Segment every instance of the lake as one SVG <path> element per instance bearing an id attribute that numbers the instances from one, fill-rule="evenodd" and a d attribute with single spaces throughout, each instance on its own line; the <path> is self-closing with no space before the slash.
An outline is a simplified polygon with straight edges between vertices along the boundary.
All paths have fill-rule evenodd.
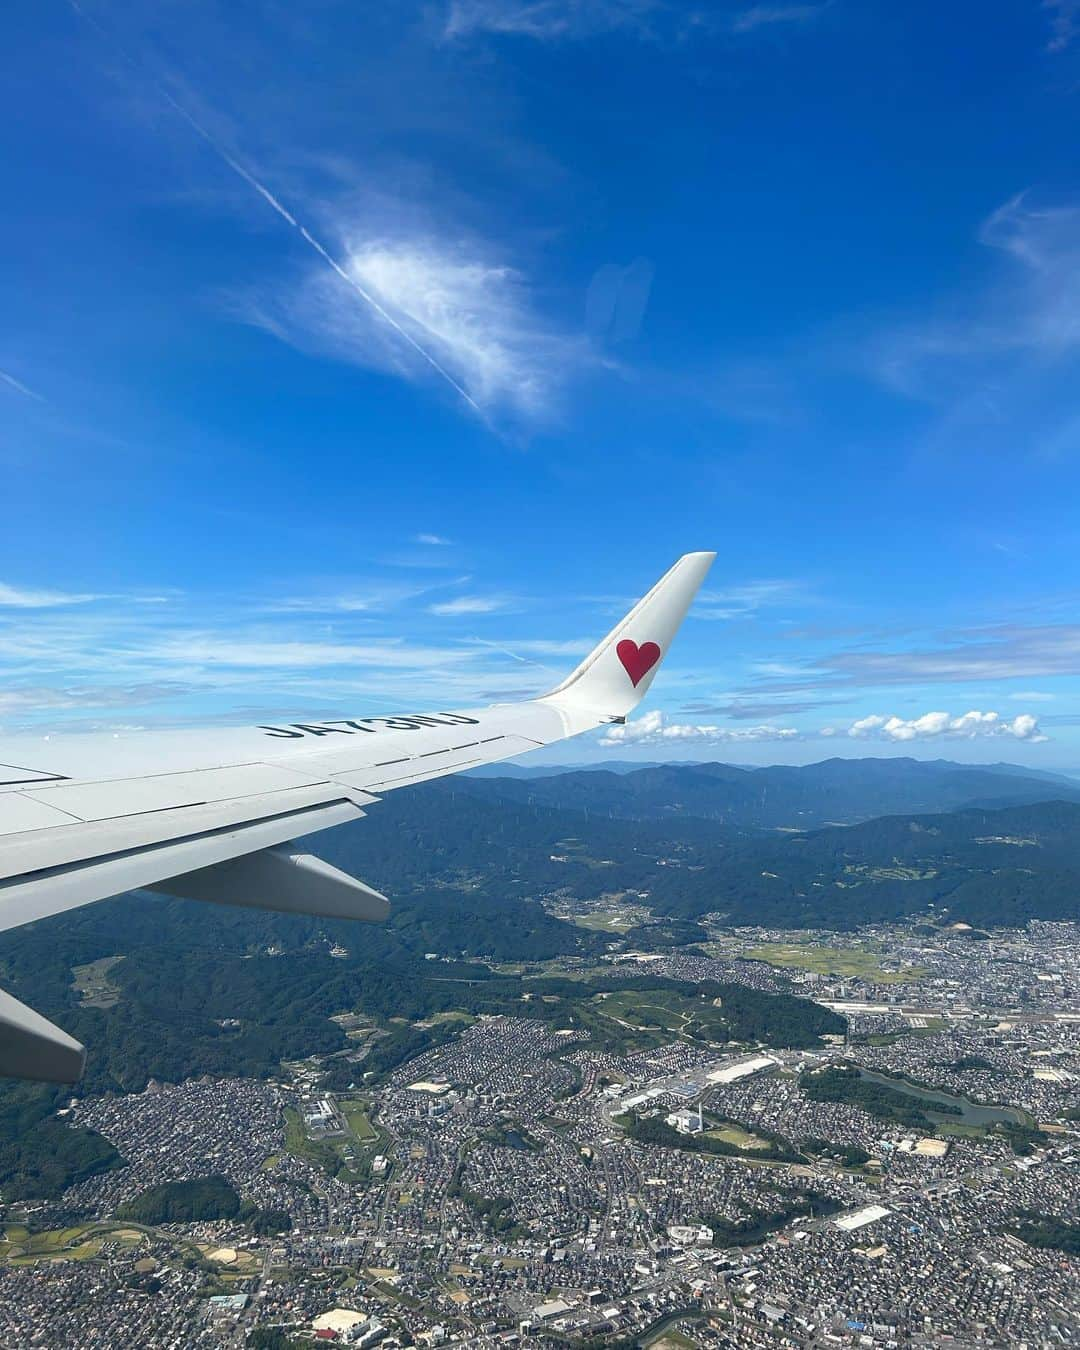
<path id="1" fill-rule="evenodd" d="M 936 1101 L 959 1110 L 959 1116 L 948 1112 L 927 1111 L 928 1117 L 938 1124 L 961 1123 L 974 1126 L 987 1127 L 1003 1122 L 1024 1125 L 1030 1124 L 1030 1118 L 1021 1108 L 1013 1106 L 986 1105 L 962 1096 L 922 1086 L 905 1078 L 896 1078 L 859 1067 L 859 1074 L 865 1080 L 888 1087 L 907 1096 L 921 1098 L 928 1101 Z"/>

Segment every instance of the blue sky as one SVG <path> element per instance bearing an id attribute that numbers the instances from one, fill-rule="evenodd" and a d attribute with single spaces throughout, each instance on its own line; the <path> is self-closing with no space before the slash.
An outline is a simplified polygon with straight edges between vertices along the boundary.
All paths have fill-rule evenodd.
<path id="1" fill-rule="evenodd" d="M 0 731 L 146 726 L 453 706 L 534 692 L 554 682 L 681 551 L 715 547 L 719 560 L 641 721 L 613 746 L 586 742 L 555 757 L 692 757 L 764 762 L 883 752 L 1080 767 L 1080 569 L 1077 564 L 1080 431 L 1080 2 L 924 3 L 668 3 L 664 0 L 429 0 L 385 6 L 270 0 L 46 0 L 8 16 L 0 61 L 6 192 L 0 227 L 0 483 Z"/>

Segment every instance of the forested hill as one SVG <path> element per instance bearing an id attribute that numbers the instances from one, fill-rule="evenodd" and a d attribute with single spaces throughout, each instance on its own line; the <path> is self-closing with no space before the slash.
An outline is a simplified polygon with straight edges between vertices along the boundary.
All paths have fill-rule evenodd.
<path id="1" fill-rule="evenodd" d="M 765 923 L 793 927 L 849 927 L 928 912 L 978 926 L 1021 926 L 1032 918 L 1080 920 L 1080 803 L 1052 801 L 1002 809 L 885 817 L 849 827 L 835 827 L 803 834 L 738 841 L 697 870 L 665 871 L 653 889 L 650 903 L 660 912 L 688 919 L 710 911 L 724 913 L 731 924 Z"/>
<path id="2" fill-rule="evenodd" d="M 946 761 L 921 761 L 909 758 L 833 759 L 810 765 L 745 768 L 719 763 L 650 765 L 627 773 L 603 769 L 570 771 L 539 777 L 480 778 L 469 780 L 480 794 L 492 799 L 553 806 L 630 819 L 659 820 L 698 817 L 740 827 L 808 829 L 834 823 L 850 824 L 884 815 L 949 811 L 975 805 L 1002 807 L 1058 798 L 1080 802 L 1080 782 L 1031 772 L 1010 764 L 975 768 Z"/>
<path id="3" fill-rule="evenodd" d="M 885 816 L 858 824 L 797 833 L 741 829 L 692 817 L 642 822 L 503 799 L 492 791 L 496 781 L 456 780 L 387 796 L 362 823 L 325 834 L 316 844 L 319 852 L 400 900 L 423 892 L 438 913 L 440 889 L 451 909 L 462 892 L 477 913 L 506 914 L 514 899 L 561 889 L 584 899 L 626 889 L 647 892 L 649 906 L 659 914 L 687 919 L 718 912 L 730 923 L 844 928 L 936 910 L 978 926 L 1024 924 L 1028 919 L 1080 917 L 1080 802 L 1052 801 L 999 809 Z"/>

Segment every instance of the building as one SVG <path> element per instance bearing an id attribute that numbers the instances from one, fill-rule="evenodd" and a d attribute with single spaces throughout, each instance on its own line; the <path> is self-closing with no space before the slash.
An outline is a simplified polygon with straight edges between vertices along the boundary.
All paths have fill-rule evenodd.
<path id="1" fill-rule="evenodd" d="M 356 1332 L 368 1323 L 369 1319 L 366 1314 L 352 1309 L 334 1308 L 312 1320 L 312 1328 L 317 1335 L 328 1332 L 337 1338 L 348 1341 L 352 1341 Z"/>
<path id="2" fill-rule="evenodd" d="M 776 1066 L 780 1061 L 769 1055 L 761 1055 L 734 1062 L 712 1071 L 706 1076 L 710 1084 L 727 1084 L 763 1072 Z"/>
<path id="3" fill-rule="evenodd" d="M 533 1318 L 537 1321 L 542 1323 L 553 1319 L 571 1311 L 571 1306 L 561 1299 L 555 1299 L 539 1305 L 533 1309 Z"/>
<path id="4" fill-rule="evenodd" d="M 681 1134 L 690 1135 L 701 1133 L 704 1128 L 702 1115 L 700 1108 L 696 1110 L 680 1110 L 669 1114 L 666 1118 L 666 1123 L 676 1129 Z"/>
<path id="5" fill-rule="evenodd" d="M 874 1204 L 848 1214 L 839 1215 L 833 1221 L 837 1227 L 844 1231 L 852 1231 L 879 1220 L 888 1215 L 891 1211 L 883 1206 Z"/>
<path id="6" fill-rule="evenodd" d="M 713 1238 L 713 1230 L 707 1225 L 701 1224 L 699 1225 L 670 1225 L 667 1231 L 670 1238 L 675 1245 L 685 1247 L 697 1245 L 711 1245 Z"/>

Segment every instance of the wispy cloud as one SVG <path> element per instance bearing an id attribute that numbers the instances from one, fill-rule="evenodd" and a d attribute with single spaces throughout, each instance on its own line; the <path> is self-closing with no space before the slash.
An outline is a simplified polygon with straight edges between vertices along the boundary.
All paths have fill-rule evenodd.
<path id="1" fill-rule="evenodd" d="M 995 209 L 980 226 L 977 239 L 1008 263 L 972 301 L 958 302 L 952 315 L 922 320 L 893 330 L 865 346 L 873 372 L 887 387 L 914 398 L 979 400 L 992 411 L 1003 396 L 1002 384 L 1013 373 L 1016 357 L 1027 354 L 1047 362 L 1073 356 L 1080 345 L 1080 204 L 1038 205 L 1022 192 Z"/>
<path id="2" fill-rule="evenodd" d="M 828 7 L 829 0 L 824 3 L 759 4 L 727 14 L 717 9 L 688 7 L 668 0 L 448 0 L 440 33 L 445 40 L 463 40 L 482 33 L 527 38 L 549 42 L 561 39 L 581 40 L 607 33 L 622 32 L 641 39 L 683 38 L 696 31 L 723 31 L 742 34 L 777 25 L 806 23 Z"/>
<path id="3" fill-rule="evenodd" d="M 857 720 L 846 729 L 846 736 L 857 739 L 876 739 L 894 742 L 922 741 L 939 739 L 960 740 L 1001 737 L 1038 744 L 1049 739 L 1039 728 L 1037 717 L 1024 713 L 1011 719 L 1002 718 L 998 712 L 973 710 L 956 716 L 943 712 L 931 712 L 910 720 L 896 716 L 870 715 Z M 824 735 L 836 735 L 836 728 L 825 728 Z"/>
<path id="4" fill-rule="evenodd" d="M 465 595 L 448 601 L 434 603 L 428 607 L 428 613 L 442 617 L 488 614 L 503 611 L 510 607 L 512 602 L 507 597 L 493 596 Z"/>
<path id="5" fill-rule="evenodd" d="M 383 578 L 345 584 L 312 594 L 285 596 L 260 606 L 266 612 L 305 614 L 369 614 L 384 613 L 413 600 L 468 582 L 468 575 L 455 578 L 440 578 L 425 584 L 389 581 Z"/>
<path id="6" fill-rule="evenodd" d="M 717 725 L 671 722 L 661 711 L 651 711 L 627 723 L 607 728 L 598 743 L 607 747 L 634 745 L 660 745 L 682 743 L 732 744 L 768 741 L 796 741 L 800 734 L 797 729 L 764 724 L 750 727 L 728 728 Z"/>
<path id="7" fill-rule="evenodd" d="M 529 37 L 544 40 L 587 37 L 599 33 L 625 29 L 645 34 L 649 32 L 649 21 L 669 7 L 661 0 L 451 0 L 446 7 L 442 33 L 445 39 L 462 39 L 481 32 Z"/>
<path id="8" fill-rule="evenodd" d="M 731 29 L 737 33 L 744 33 L 771 26 L 789 24 L 800 24 L 816 19 L 828 6 L 827 2 L 822 4 L 767 4 L 755 5 L 735 15 L 731 21 Z"/>
<path id="9" fill-rule="evenodd" d="M 1049 12 L 1051 17 L 1051 37 L 1047 45 L 1049 52 L 1059 52 L 1065 50 L 1080 33 L 1080 0 L 1043 0 L 1043 9 Z"/>
<path id="10" fill-rule="evenodd" d="M 413 536 L 413 542 L 419 544 L 427 546 L 444 547 L 450 546 L 453 542 L 449 539 L 435 534 L 425 533 L 421 533 Z"/>
<path id="11" fill-rule="evenodd" d="M 801 699 L 797 700 L 763 699 L 756 700 L 736 698 L 729 702 L 698 702 L 686 704 L 681 710 L 685 715 L 700 716 L 709 715 L 726 717 L 742 721 L 755 721 L 775 717 L 791 717 L 801 713 L 835 705 L 850 700 L 838 699 Z"/>
<path id="12" fill-rule="evenodd" d="M 279 670 L 338 667 L 343 666 L 384 670 L 458 664 L 471 658 L 471 650 L 463 647 L 428 647 L 387 639 L 361 643 L 289 639 L 251 634 L 232 637 L 214 633 L 181 631 L 147 644 L 142 651 L 143 659 L 162 660 L 172 663 L 187 663 L 205 668 L 228 667 L 245 669 L 264 668 Z"/>
<path id="13" fill-rule="evenodd" d="M 264 606 L 267 610 L 285 613 L 305 613 L 320 614 L 339 613 L 350 614 L 371 612 L 385 609 L 389 598 L 382 594 L 343 593 L 336 595 L 287 597 Z"/>
<path id="14" fill-rule="evenodd" d="M 44 686 L 30 686 L 0 689 L 0 717 L 43 711 L 101 708 L 135 708 L 176 697 L 188 691 L 187 687 L 178 683 L 150 683 L 138 685 L 75 685 L 68 687 Z"/>
<path id="15" fill-rule="evenodd" d="M 411 226 L 391 209 L 378 229 L 363 221 L 338 221 L 345 283 L 337 274 L 314 268 L 297 282 L 266 289 L 239 304 L 236 315 L 261 326 L 287 342 L 412 380 L 426 379 L 431 370 L 417 355 L 417 345 L 433 353 L 485 417 L 531 423 L 545 421 L 558 414 L 569 379 L 595 360 L 586 340 L 543 319 L 524 275 L 497 257 L 490 246 L 476 239 L 450 240 L 411 231 Z M 387 326 L 369 308 L 358 306 L 350 283 L 356 281 L 395 322 Z"/>
<path id="16" fill-rule="evenodd" d="M 792 579 L 761 579 L 718 590 L 706 590 L 700 594 L 693 611 L 697 618 L 725 620 L 744 617 L 765 608 L 804 603 L 811 597 L 806 582 Z"/>
<path id="17" fill-rule="evenodd" d="M 98 594 L 90 593 L 79 593 L 17 587 L 0 582 L 0 608 L 37 609 L 45 609 L 87 604 L 106 598 Z"/>
<path id="18" fill-rule="evenodd" d="M 75 0 L 68 0 L 71 7 L 99 36 L 112 45 L 132 70 L 153 89 L 159 98 L 213 151 L 226 167 L 250 188 L 319 258 L 323 267 L 352 292 L 354 304 L 359 299 L 371 319 L 394 335 L 396 341 L 427 369 L 443 379 L 477 413 L 483 412 L 470 393 L 441 362 L 425 343 L 423 336 L 385 307 L 379 298 L 365 286 L 362 270 L 352 266 L 344 266 L 325 244 L 303 224 L 269 187 L 236 157 L 216 135 L 170 92 L 158 78 Z"/>
<path id="19" fill-rule="evenodd" d="M 770 693 L 795 692 L 836 687 L 976 682 L 1075 675 L 1080 666 L 1080 625 L 1001 625 L 988 629 L 962 630 L 951 636 L 947 644 L 902 650 L 843 650 L 811 660 L 801 667 L 788 665 L 762 671 L 769 683 L 744 691 L 751 696 L 760 696 L 767 687 Z"/>
<path id="20" fill-rule="evenodd" d="M 508 640 L 504 645 L 516 652 L 528 654 L 570 658 L 586 655 L 596 646 L 598 640 L 595 636 L 591 638 L 567 639 L 518 639 Z"/>
<path id="21" fill-rule="evenodd" d="M 1053 353 L 1080 344 L 1080 205 L 1041 206 L 1031 201 L 1029 194 L 1020 193 L 993 212 L 982 225 L 979 236 L 981 243 L 1009 254 L 1027 272 L 1023 310 L 1026 321 L 1013 337 L 1017 343 L 1037 346 Z"/>
<path id="22" fill-rule="evenodd" d="M 245 596 L 179 597 L 174 605 L 141 607 L 137 613 L 125 596 L 92 604 L 0 611 L 0 714 L 6 731 L 47 726 L 51 731 L 87 723 L 71 715 L 95 708 L 112 708 L 126 725 L 132 711 L 152 702 L 153 710 L 137 715 L 141 724 L 176 725 L 267 720 L 252 711 L 273 708 L 311 717 L 341 715 L 342 711 L 379 713 L 405 707 L 466 706 L 521 690 L 523 657 L 474 640 L 432 638 L 432 625 L 449 622 L 413 609 L 414 641 L 387 634 L 380 612 L 341 606 L 328 613 L 319 606 L 274 609 Z M 531 677 L 531 694 L 553 683 L 546 671 Z"/>

